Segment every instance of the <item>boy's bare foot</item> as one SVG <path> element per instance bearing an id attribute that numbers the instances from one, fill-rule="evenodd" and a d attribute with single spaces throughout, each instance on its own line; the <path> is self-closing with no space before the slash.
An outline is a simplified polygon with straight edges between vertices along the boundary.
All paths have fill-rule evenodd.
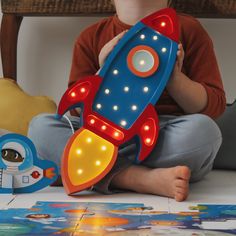
<path id="1" fill-rule="evenodd" d="M 163 168 L 150 170 L 149 177 L 150 184 L 146 185 L 147 186 L 143 189 L 150 192 L 154 194 L 159 195 L 175 198 L 176 201 L 184 201 L 187 197 L 189 193 L 189 187 L 190 171 L 188 167 L 184 166 L 176 166 L 178 167 L 168 168 Z"/>
<path id="2" fill-rule="evenodd" d="M 185 166 L 179 166 L 171 168 L 163 168 L 151 169 L 141 166 L 131 166 L 114 177 L 112 182 L 112 186 L 124 189 L 129 189 L 141 193 L 146 193 L 175 198 L 176 201 L 183 201 L 187 198 L 189 193 L 189 189 L 190 169 Z"/>

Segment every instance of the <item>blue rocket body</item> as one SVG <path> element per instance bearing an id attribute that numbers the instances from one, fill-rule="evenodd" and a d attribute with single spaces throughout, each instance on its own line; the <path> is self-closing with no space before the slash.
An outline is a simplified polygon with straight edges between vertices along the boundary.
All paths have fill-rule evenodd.
<path id="1" fill-rule="evenodd" d="M 101 70 L 99 74 L 103 79 L 99 92 L 97 94 L 93 104 L 93 110 L 114 123 L 123 128 L 128 129 L 132 126 L 149 103 L 155 105 L 162 93 L 170 77 L 176 58 L 178 48 L 178 44 L 174 41 L 142 23 L 141 21 L 127 32 L 109 56 L 104 66 Z M 144 45 L 150 47 L 156 51 L 159 56 L 160 63 L 158 69 L 150 76 L 144 78 L 134 74 L 128 67 L 127 59 L 131 50 L 140 45 Z M 120 123 L 125 120 L 126 126 Z"/>

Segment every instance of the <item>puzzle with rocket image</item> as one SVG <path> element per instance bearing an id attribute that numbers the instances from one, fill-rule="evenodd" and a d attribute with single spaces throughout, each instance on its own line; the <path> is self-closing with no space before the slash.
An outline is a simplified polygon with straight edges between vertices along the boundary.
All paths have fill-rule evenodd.
<path id="1" fill-rule="evenodd" d="M 81 122 L 81 128 L 75 132 L 67 144 L 62 159 L 62 174 L 64 186 L 68 194 L 76 193 L 92 186 L 104 177 L 112 168 L 117 158 L 118 148 L 123 144 L 132 139 L 136 138 L 138 149 L 136 159 L 136 163 L 143 161 L 153 149 L 157 141 L 159 129 L 159 123 L 157 113 L 154 107 L 161 95 L 170 77 L 176 61 L 178 47 L 179 35 L 178 17 L 173 9 L 167 8 L 152 14 L 139 22 L 128 31 L 115 47 L 107 59 L 104 65 L 98 73 L 98 75 L 92 75 L 80 80 L 68 89 L 61 99 L 58 109 L 58 118 L 60 118 L 68 111 L 77 107 L 82 107 Z"/>
<path id="2" fill-rule="evenodd" d="M 151 207 L 148 207 L 143 204 L 121 203 L 94 203 L 90 202 L 86 203 L 72 202 L 37 202 L 36 205 L 29 209 L 9 209 L 0 211 L 0 235 L 19 235 L 24 236 L 33 235 L 197 235 L 236 235 L 236 205 L 204 205 L 190 206 L 189 211 L 179 212 L 175 213 L 155 210 Z"/>

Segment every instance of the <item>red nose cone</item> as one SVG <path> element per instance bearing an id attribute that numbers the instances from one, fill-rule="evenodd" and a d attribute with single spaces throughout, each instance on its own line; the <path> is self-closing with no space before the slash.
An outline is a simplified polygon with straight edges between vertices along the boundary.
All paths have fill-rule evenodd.
<path id="1" fill-rule="evenodd" d="M 178 18 L 176 12 L 176 11 L 171 8 L 167 8 L 160 11 L 154 13 L 145 18 L 141 21 L 143 23 L 154 30 L 169 38 L 178 43 L 179 39 L 179 29 Z"/>

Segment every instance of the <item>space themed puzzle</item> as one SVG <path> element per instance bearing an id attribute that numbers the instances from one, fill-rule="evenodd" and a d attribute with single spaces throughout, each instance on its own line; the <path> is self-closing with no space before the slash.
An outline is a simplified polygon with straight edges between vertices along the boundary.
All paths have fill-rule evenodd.
<path id="1" fill-rule="evenodd" d="M 177 212 L 172 213 L 167 211 L 158 211 L 143 204 L 121 203 L 109 203 L 53 202 L 37 202 L 31 209 L 16 209 L 0 210 L 0 236 L 11 235 L 29 236 L 30 235 L 92 235 L 134 235 L 138 236 L 157 235 L 179 235 L 194 236 L 206 235 L 210 236 L 219 235 L 223 236 L 232 235 L 236 235 L 236 205 L 205 205 L 205 204 L 189 207 L 189 211 Z"/>

